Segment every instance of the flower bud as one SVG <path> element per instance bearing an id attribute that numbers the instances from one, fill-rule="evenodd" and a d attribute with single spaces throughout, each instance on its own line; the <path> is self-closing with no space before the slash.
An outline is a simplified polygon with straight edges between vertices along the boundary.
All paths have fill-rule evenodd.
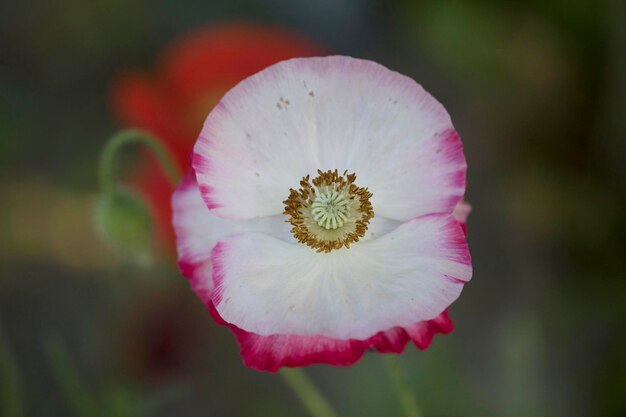
<path id="1" fill-rule="evenodd" d="M 126 256 L 142 265 L 148 265 L 152 259 L 152 250 L 153 230 L 151 216 L 145 203 L 133 191 L 123 188 L 118 188 L 110 192 L 103 193 L 99 198 L 96 210 L 96 218 L 97 228 L 102 238 Z"/>

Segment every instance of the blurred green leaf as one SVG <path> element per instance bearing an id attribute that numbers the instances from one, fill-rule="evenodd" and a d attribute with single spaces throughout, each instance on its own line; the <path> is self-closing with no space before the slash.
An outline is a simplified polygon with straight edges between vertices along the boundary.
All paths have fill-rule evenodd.
<path id="1" fill-rule="evenodd" d="M 15 359 L 5 339 L 1 328 L 0 331 L 0 381 L 3 381 L 0 385 L 0 414 L 3 416 L 20 417 L 23 413 L 23 408 L 21 386 L 21 380 L 18 367 Z"/>
<path id="2" fill-rule="evenodd" d="M 68 404 L 73 411 L 74 416 L 79 417 L 90 417 L 101 416 L 100 409 L 95 398 L 90 394 L 81 380 L 74 363 L 62 339 L 58 336 L 53 336 L 45 340 L 45 347 L 48 355 L 49 363 L 55 378 Z"/>
<path id="3" fill-rule="evenodd" d="M 178 395 L 178 390 L 174 396 L 166 395 L 158 401 L 149 401 L 137 396 L 133 391 L 121 386 L 115 386 L 99 399 L 90 393 L 81 379 L 74 363 L 62 339 L 58 336 L 53 336 L 45 341 L 45 345 L 52 370 L 55 378 L 65 398 L 75 417 L 142 417 L 150 415 L 150 411 L 156 411 L 158 405 Z"/>
<path id="4" fill-rule="evenodd" d="M 145 411 L 145 409 L 131 392 L 125 389 L 118 387 L 115 391 L 108 395 L 103 408 L 103 415 L 107 417 L 140 417 L 149 415 Z"/>
<path id="5" fill-rule="evenodd" d="M 504 79 L 506 75 L 506 62 L 510 52 L 507 28 L 503 19 L 497 12 L 497 8 L 486 7 L 476 2 L 455 1 L 445 2 L 433 2 L 421 3 L 407 2 L 407 26 L 410 35 L 423 45 L 429 53 L 446 69 L 461 74 L 473 73 L 476 79 L 489 78 L 490 82 Z"/>

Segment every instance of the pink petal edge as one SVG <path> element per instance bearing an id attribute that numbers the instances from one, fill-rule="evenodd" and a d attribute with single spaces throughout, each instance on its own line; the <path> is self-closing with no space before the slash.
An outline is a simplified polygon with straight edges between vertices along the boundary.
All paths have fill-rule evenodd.
<path id="1" fill-rule="evenodd" d="M 240 353 L 246 366 L 261 371 L 276 372 L 282 367 L 300 367 L 316 364 L 324 364 L 341 367 L 349 366 L 359 361 L 367 350 L 375 350 L 381 353 L 402 353 L 406 345 L 409 341 L 413 342 L 418 349 L 424 350 L 430 345 L 435 334 L 446 334 L 451 332 L 454 327 L 447 310 L 434 319 L 417 323 L 406 328 L 396 327 L 384 332 L 379 333 L 365 340 L 359 340 L 353 339 L 343 340 L 317 336 L 281 335 L 262 336 L 245 331 L 223 320 L 211 301 L 207 306 L 209 312 L 218 324 L 229 327 L 235 336 L 240 348 Z"/>

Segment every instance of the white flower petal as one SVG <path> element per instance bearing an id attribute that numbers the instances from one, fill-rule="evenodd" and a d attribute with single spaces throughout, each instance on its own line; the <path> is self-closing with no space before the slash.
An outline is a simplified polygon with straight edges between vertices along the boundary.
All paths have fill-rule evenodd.
<path id="1" fill-rule="evenodd" d="M 243 81 L 230 91 L 209 115 L 194 150 L 193 164 L 204 200 L 218 216 L 241 219 L 281 214 L 290 188 L 297 188 L 301 178 L 308 174 L 314 175 L 317 169 L 356 172 L 358 186 L 368 187 L 373 194 L 372 202 L 376 215 L 402 221 L 432 213 L 450 213 L 464 193 L 466 166 L 461 143 L 443 106 L 413 80 L 373 62 L 346 57 L 335 56 L 323 58 L 306 58 L 283 61 Z"/>
<path id="2" fill-rule="evenodd" d="M 224 219 L 216 216 L 207 208 L 202 198 L 194 176 L 192 171 L 185 176 L 172 196 L 173 224 L 177 237 L 176 241 L 179 267 L 184 275 L 191 280 L 195 290 L 208 295 L 213 287 L 211 275 L 212 273 L 210 261 L 211 250 L 219 240 L 231 235 L 246 232 L 262 232 L 280 239 L 290 241 L 294 240 L 290 232 L 290 225 L 286 223 L 283 215 L 241 221 Z"/>
<path id="3" fill-rule="evenodd" d="M 223 319 L 246 331 L 262 335 L 280 334 L 313 335 L 344 339 L 364 339 L 395 326 L 406 326 L 436 317 L 458 297 L 464 284 L 471 276 L 470 258 L 464 236 L 459 224 L 451 215 L 431 215 L 410 220 L 382 237 L 353 245 L 350 249 L 337 250 L 330 253 L 316 253 L 306 246 L 290 244 L 263 234 L 249 233 L 231 237 L 218 243 L 212 252 L 214 288 L 212 300 Z"/>

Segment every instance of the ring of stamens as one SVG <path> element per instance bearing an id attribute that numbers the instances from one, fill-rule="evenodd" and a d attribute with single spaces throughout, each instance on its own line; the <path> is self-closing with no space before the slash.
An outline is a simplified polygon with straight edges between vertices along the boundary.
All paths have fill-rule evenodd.
<path id="1" fill-rule="evenodd" d="M 320 252 L 327 252 L 344 247 L 348 248 L 366 234 L 370 219 L 375 216 L 370 200 L 372 195 L 367 188 L 355 186 L 356 175 L 345 172 L 341 176 L 336 169 L 323 172 L 318 169 L 318 176 L 311 181 L 309 174 L 300 181 L 300 186 L 298 190 L 290 189 L 289 197 L 284 201 L 285 207 L 284 214 L 289 216 L 288 222 L 292 224 L 291 232 L 298 241 L 307 245 Z"/>

